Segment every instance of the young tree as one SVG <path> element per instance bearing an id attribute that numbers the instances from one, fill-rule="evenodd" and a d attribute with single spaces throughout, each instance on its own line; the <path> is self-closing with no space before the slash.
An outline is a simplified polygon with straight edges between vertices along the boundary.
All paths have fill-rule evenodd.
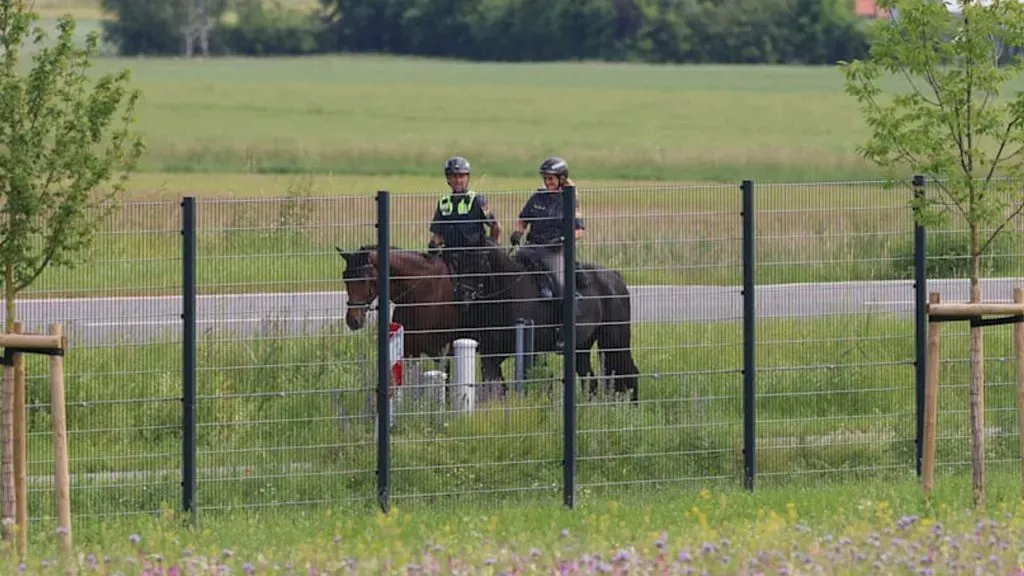
<path id="1" fill-rule="evenodd" d="M 129 133 L 140 92 L 128 89 L 129 71 L 89 77 L 90 60 L 98 54 L 99 34 L 90 33 L 83 47 L 75 45 L 75 22 L 69 15 L 60 19 L 56 41 L 46 44 L 45 32 L 33 24 L 39 17 L 21 0 L 0 1 L 0 196 L 0 276 L 6 301 L 6 328 L 10 332 L 16 319 L 15 296 L 31 285 L 48 267 L 77 265 L 90 247 L 92 236 L 113 206 L 144 150 L 142 141 Z M 0 406 L 3 446 L 0 478 L 3 497 L 2 517 L 6 525 L 13 516 L 13 382 L 4 381 Z M 28 41 L 35 45 L 31 68 L 23 70 L 21 53 Z"/>
<path id="2" fill-rule="evenodd" d="M 928 180 L 928 197 L 912 201 L 916 220 L 928 226 L 959 215 L 968 228 L 970 271 L 970 302 L 982 302 L 980 285 L 981 259 L 995 238 L 1024 211 L 1024 185 L 1019 178 L 1024 174 L 1024 92 L 1004 96 L 1006 85 L 1024 69 L 1024 62 L 1014 49 L 1024 48 L 1024 5 L 1018 0 L 987 0 L 984 4 L 970 0 L 879 0 L 879 7 L 890 11 L 891 18 L 877 23 L 868 59 L 840 64 L 847 93 L 855 98 L 872 133 L 867 143 L 857 149 L 866 159 L 887 169 L 891 178 L 905 182 L 911 174 L 924 174 Z M 984 492 L 983 363 L 981 328 L 972 326 L 970 337 L 971 377 L 969 391 L 975 505 L 982 505 Z M 882 83 L 896 79 L 905 85 L 905 91 L 883 98 Z"/>

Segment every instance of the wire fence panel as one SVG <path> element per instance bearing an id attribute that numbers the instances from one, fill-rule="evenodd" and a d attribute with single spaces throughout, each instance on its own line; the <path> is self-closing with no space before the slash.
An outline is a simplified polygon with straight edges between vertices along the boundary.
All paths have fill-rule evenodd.
<path id="1" fill-rule="evenodd" d="M 758 477 L 761 482 L 833 474 L 848 478 L 859 474 L 902 473 L 914 468 L 916 448 L 913 222 L 908 202 L 913 192 L 909 185 L 888 190 L 876 182 L 757 184 L 757 409 Z"/>
<path id="2" fill-rule="evenodd" d="M 743 471 L 742 396 L 742 310 L 741 193 L 738 185 L 706 186 L 670 186 L 580 191 L 587 231 L 578 245 L 578 260 L 606 267 L 622 276 L 628 288 L 631 312 L 629 320 L 615 317 L 597 327 L 598 341 L 592 352 L 597 381 L 587 382 L 579 391 L 578 430 L 579 487 L 583 493 L 624 485 L 656 486 L 671 483 L 739 482 Z M 638 375 L 638 402 L 631 404 L 629 390 L 614 387 L 633 371 Z M 610 382 L 600 382 L 608 371 L 616 374 Z"/>
<path id="3" fill-rule="evenodd" d="M 376 490 L 377 305 L 376 288 L 377 205 L 372 195 L 316 198 L 295 187 L 284 199 L 198 202 L 198 505 L 200 510 L 351 500 L 373 503 Z M 630 295 L 628 344 L 623 319 L 594 305 L 615 302 L 614 292 L 593 295 L 617 275 L 582 274 L 577 338 L 593 349 L 576 364 L 593 368 L 598 388 L 592 397 L 587 379 L 576 381 L 577 484 L 583 494 L 621 485 L 695 481 L 735 483 L 743 478 L 743 207 L 739 184 L 577 190 L 586 230 L 576 247 L 582 267 L 602 266 L 620 275 Z M 915 252 L 910 185 L 887 188 L 880 182 L 755 184 L 757 477 L 760 484 L 841 474 L 905 474 L 915 469 L 917 413 L 915 366 Z M 458 290 L 445 265 L 452 251 L 426 256 L 432 216 L 447 188 L 432 193 L 391 195 L 390 231 L 393 314 L 404 359 L 395 375 L 391 433 L 391 497 L 449 500 L 456 496 L 556 494 L 562 490 L 564 436 L 563 357 L 552 349 L 562 303 L 541 293 L 550 276 L 522 261 L 522 247 L 510 251 L 509 239 L 534 190 L 482 191 L 502 227 L 500 243 L 465 261 L 467 288 Z M 81 515 L 152 513 L 182 500 L 182 247 L 180 202 L 129 202 L 117 209 L 96 239 L 88 265 L 46 271 L 18 297 L 16 315 L 35 333 L 61 321 L 69 338 L 66 373 L 74 514 Z M 968 324 L 944 323 L 936 463 L 944 470 L 969 466 L 968 383 Z M 1019 456 L 1011 326 L 984 329 L 986 452 L 990 464 L 1012 463 Z M 53 463 L 46 358 L 27 355 L 30 503 L 33 521 L 53 522 Z M 927 289 L 948 302 L 968 300 L 970 236 L 962 218 L 927 229 Z M 983 300 L 1008 301 L 1024 275 L 1024 217 L 1015 215 L 981 261 Z M 606 392 L 599 380 L 627 348 L 638 371 L 638 403 Z M 457 339 L 471 339 L 472 374 L 459 374 L 452 350 Z M 585 342 L 594 325 L 619 338 Z M 468 306 L 448 302 L 454 296 L 474 299 Z M 503 358 L 499 380 L 491 361 Z"/>
<path id="4" fill-rule="evenodd" d="M 335 247 L 348 250 L 373 240 L 375 216 L 373 196 L 318 198 L 294 196 L 283 199 L 230 201 L 200 200 L 197 210 L 197 328 L 197 502 L 201 510 L 372 499 L 374 492 L 375 449 L 372 392 L 376 371 L 376 334 L 358 325 L 345 326 L 346 304 L 342 274 L 346 266 Z"/>
<path id="5" fill-rule="evenodd" d="M 942 341 L 936 443 L 936 469 L 949 472 L 969 470 L 971 465 L 969 401 L 970 361 L 969 355 L 970 325 L 964 321 L 941 324 Z M 1000 467 L 1017 465 L 1019 452 L 1016 376 L 1014 361 L 1013 325 L 982 327 L 984 362 L 984 435 L 986 465 Z M 952 214 L 946 223 L 928 227 L 927 248 L 928 293 L 939 292 L 942 302 L 969 302 L 971 294 L 970 278 L 971 262 L 970 228 L 962 215 Z M 1011 302 L 1014 288 L 1024 286 L 1024 215 L 1014 212 L 1015 206 L 1011 206 L 1004 213 L 1006 224 L 985 250 L 979 265 L 981 300 L 987 302 Z M 979 240 L 983 246 L 993 235 L 998 226 L 986 226 L 979 229 Z M 926 188 L 929 197 L 943 199 L 937 183 L 928 182 Z"/>
<path id="6" fill-rule="evenodd" d="M 17 298 L 16 317 L 24 320 L 26 331 L 45 333 L 50 323 L 62 323 L 70 347 L 65 357 L 66 404 L 73 512 L 81 516 L 157 512 L 164 503 L 174 505 L 180 501 L 181 459 L 180 439 L 181 373 L 180 318 L 181 259 L 179 202 L 134 202 L 121 204 L 103 224 L 88 255 L 90 262 L 73 268 L 50 268 Z M 49 362 L 45 356 L 25 355 L 27 370 L 29 513 L 32 520 L 54 523 L 54 462 L 50 407 Z"/>
<path id="7" fill-rule="evenodd" d="M 548 345 L 554 322 L 542 320 L 554 313 L 550 301 L 541 301 L 535 281 L 539 272 L 527 268 L 507 249 L 520 210 L 532 192 L 482 192 L 487 207 L 494 212 L 503 231 L 496 246 L 458 251 L 454 240 L 434 255 L 423 258 L 431 238 L 431 223 L 441 199 L 451 193 L 446 190 L 428 194 L 400 194 L 392 198 L 391 227 L 394 242 L 410 252 L 392 252 L 393 298 L 396 302 L 394 321 L 403 325 L 405 354 L 401 401 L 396 406 L 396 423 L 392 437 L 392 497 L 449 499 L 453 496 L 504 495 L 509 496 L 560 491 L 561 481 L 562 387 L 560 358 L 548 353 L 515 358 L 516 320 L 519 314 L 537 320 L 530 326 L 536 350 Z M 462 342 L 472 340 L 467 351 L 473 365 L 461 373 L 455 359 Z M 456 199 L 450 210 L 479 223 L 470 203 Z M 447 345 L 451 366 L 435 361 Z M 450 279 L 448 264 L 453 264 L 456 276 Z M 455 292 L 460 283 L 468 288 Z"/>

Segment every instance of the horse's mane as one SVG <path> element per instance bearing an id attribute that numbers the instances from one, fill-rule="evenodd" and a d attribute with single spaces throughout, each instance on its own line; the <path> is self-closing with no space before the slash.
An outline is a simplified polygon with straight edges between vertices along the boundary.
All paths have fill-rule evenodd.
<path id="1" fill-rule="evenodd" d="M 426 259 L 431 257 L 426 252 L 404 249 L 398 246 L 393 245 L 389 245 L 389 251 L 393 253 L 398 253 L 404 255 L 414 255 Z M 379 244 L 367 244 L 359 247 L 356 253 L 360 258 L 367 257 L 369 252 L 376 252 L 378 248 Z"/>
<path id="2" fill-rule="evenodd" d="M 527 267 L 525 263 L 517 256 L 510 255 L 507 250 L 499 246 L 485 251 L 488 256 L 489 262 L 493 271 L 501 273 L 516 273 L 524 271 Z"/>

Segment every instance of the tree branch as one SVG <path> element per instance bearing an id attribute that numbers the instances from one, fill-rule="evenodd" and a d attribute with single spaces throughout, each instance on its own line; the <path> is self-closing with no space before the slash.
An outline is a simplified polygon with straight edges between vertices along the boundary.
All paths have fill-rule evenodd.
<path id="1" fill-rule="evenodd" d="M 941 86 L 931 71 L 927 71 L 925 74 L 926 81 L 932 89 L 936 96 L 937 104 L 947 126 L 952 134 L 959 153 L 961 168 L 969 174 L 965 161 L 965 153 L 963 127 L 956 121 L 960 116 L 955 110 L 951 112 L 943 102 L 941 98 Z"/>
<path id="2" fill-rule="evenodd" d="M 986 183 L 990 181 L 996 168 L 1002 160 L 1002 154 L 1009 139 L 1010 132 L 1016 127 L 1020 120 L 1021 119 L 1017 118 L 1008 123 L 1001 139 L 999 147 L 991 165 L 985 180 Z M 1021 150 L 1019 147 L 1018 152 Z"/>
<path id="3" fill-rule="evenodd" d="M 33 284 L 38 277 L 44 272 L 55 255 L 56 251 L 56 246 L 51 246 L 47 249 L 47 253 L 41 262 L 28 278 L 23 282 L 16 286 L 16 292 L 20 292 Z"/>
<path id="4" fill-rule="evenodd" d="M 929 100 L 918 87 L 913 80 L 908 71 L 904 68 L 902 71 L 905 78 L 917 95 L 927 104 L 941 108 L 941 104 L 936 98 L 936 101 Z M 938 98 L 938 94 L 933 85 L 931 88 Z"/>
<path id="5" fill-rule="evenodd" d="M 979 249 L 979 254 L 983 254 L 1001 231 L 1018 216 L 1024 213 L 1024 200 L 1022 200 L 1016 207 L 1012 213 L 1002 222 L 988 238 Z"/>

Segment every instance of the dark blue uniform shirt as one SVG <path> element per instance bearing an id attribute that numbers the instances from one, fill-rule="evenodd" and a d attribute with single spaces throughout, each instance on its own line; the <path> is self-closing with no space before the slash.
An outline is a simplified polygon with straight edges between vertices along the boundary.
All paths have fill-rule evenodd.
<path id="1" fill-rule="evenodd" d="M 562 237 L 562 221 L 564 214 L 564 195 L 559 192 L 553 193 L 545 190 L 535 192 L 526 203 L 520 212 L 519 219 L 529 225 L 529 231 L 526 238 L 528 244 L 555 244 L 560 242 Z M 582 218 L 575 217 L 575 228 L 579 230 L 585 228 Z M 579 209 L 579 196 L 576 197 L 575 209 Z"/>

